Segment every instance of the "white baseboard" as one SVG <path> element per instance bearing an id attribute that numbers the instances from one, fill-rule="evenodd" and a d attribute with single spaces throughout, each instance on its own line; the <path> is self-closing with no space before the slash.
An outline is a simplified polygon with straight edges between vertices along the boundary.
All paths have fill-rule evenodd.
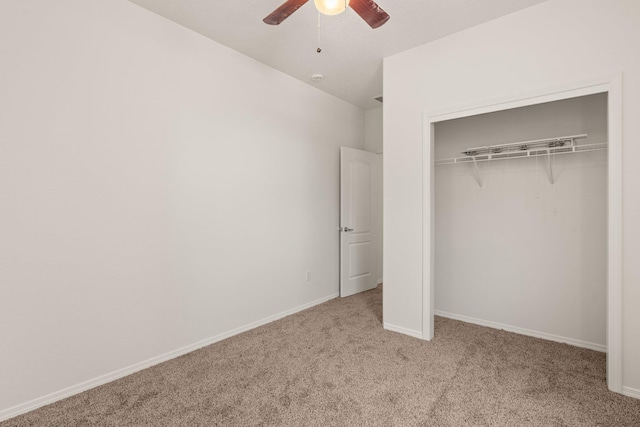
<path id="1" fill-rule="evenodd" d="M 629 387 L 623 386 L 623 389 L 622 394 L 626 396 L 638 399 L 640 399 L 640 389 L 637 389 Z"/>
<path id="2" fill-rule="evenodd" d="M 379 278 L 377 281 L 377 285 L 379 285 L 383 283 L 383 278 Z"/>
<path id="3" fill-rule="evenodd" d="M 606 352 L 606 345 L 588 342 L 556 335 L 527 329 L 495 322 L 470 317 L 442 311 L 438 310 L 434 310 L 434 315 L 443 317 L 497 329 L 501 329 L 506 331 L 562 343 L 564 343 L 601 352 Z"/>
<path id="4" fill-rule="evenodd" d="M 387 330 L 418 338 L 423 340 L 422 331 L 418 331 L 401 327 L 387 323 L 383 323 L 385 324 L 383 326 L 385 330 Z"/>
<path id="5" fill-rule="evenodd" d="M 126 376 L 158 364 L 175 358 L 233 336 L 307 309 L 338 297 L 340 293 L 334 293 L 330 295 L 300 306 L 248 324 L 232 330 L 197 342 L 129 366 L 80 383 L 29 401 L 0 411 L 0 422 L 17 416 L 74 395 Z"/>

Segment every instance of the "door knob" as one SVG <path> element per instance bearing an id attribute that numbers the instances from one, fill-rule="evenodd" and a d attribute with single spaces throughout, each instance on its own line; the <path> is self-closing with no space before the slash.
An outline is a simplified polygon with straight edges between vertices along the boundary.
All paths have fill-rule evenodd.
<path id="1" fill-rule="evenodd" d="M 350 232 L 354 230 L 353 228 L 345 227 L 343 227 L 343 231 L 346 232 Z"/>

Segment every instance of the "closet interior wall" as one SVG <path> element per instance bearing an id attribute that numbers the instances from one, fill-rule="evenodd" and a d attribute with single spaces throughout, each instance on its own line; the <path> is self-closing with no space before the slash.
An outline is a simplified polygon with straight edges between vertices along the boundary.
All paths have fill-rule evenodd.
<path id="1" fill-rule="evenodd" d="M 604 351 L 606 342 L 607 177 L 607 151 L 551 155 L 555 183 L 550 180 L 547 156 L 478 162 L 482 186 L 476 180 L 472 164 L 437 165 L 435 169 L 435 302 L 436 314 L 529 332 L 535 335 L 553 337 L 574 344 Z M 589 134 L 580 144 L 607 143 L 607 94 L 599 94 L 437 123 L 435 127 L 435 159 L 458 157 L 466 148 L 580 134 Z"/>

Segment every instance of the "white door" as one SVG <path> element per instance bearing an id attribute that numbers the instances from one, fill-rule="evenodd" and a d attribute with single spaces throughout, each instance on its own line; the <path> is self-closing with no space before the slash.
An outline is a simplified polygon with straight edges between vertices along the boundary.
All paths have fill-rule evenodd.
<path id="1" fill-rule="evenodd" d="M 340 267 L 340 295 L 344 297 L 374 288 L 378 282 L 374 272 L 375 254 L 374 250 L 377 237 L 373 221 L 373 210 L 376 205 L 377 159 L 375 153 L 367 152 L 341 146 L 341 182 Z"/>

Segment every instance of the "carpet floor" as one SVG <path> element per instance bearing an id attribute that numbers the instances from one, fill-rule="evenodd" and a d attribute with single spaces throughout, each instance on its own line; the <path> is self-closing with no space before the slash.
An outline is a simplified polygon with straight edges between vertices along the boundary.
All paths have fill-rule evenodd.
<path id="1" fill-rule="evenodd" d="M 0 426 L 214 426 L 539 426 L 640 426 L 640 401 L 608 391 L 605 381 L 605 354 L 575 347 L 442 318 L 436 318 L 434 340 L 427 342 L 385 330 L 382 326 L 382 292 L 379 288 L 344 299 L 339 298 L 247 332 L 4 422 Z"/>

